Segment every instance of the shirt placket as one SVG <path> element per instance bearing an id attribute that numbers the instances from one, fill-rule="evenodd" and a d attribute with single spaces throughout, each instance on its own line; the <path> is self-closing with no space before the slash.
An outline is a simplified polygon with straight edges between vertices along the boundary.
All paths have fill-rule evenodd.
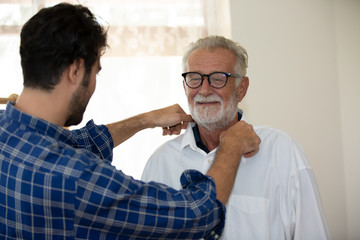
<path id="1" fill-rule="evenodd" d="M 210 152 L 210 153 L 204 155 L 202 163 L 202 167 L 201 171 L 204 173 L 206 173 L 208 171 L 212 164 L 214 160 L 215 153 L 214 152 Z"/>

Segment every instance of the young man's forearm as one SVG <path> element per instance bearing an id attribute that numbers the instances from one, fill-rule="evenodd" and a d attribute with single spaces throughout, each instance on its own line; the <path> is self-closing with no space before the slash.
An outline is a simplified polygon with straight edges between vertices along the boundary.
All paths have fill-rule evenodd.
<path id="1" fill-rule="evenodd" d="M 188 122 L 191 122 L 192 120 L 191 116 L 185 113 L 181 107 L 177 104 L 171 106 L 155 110 L 145 113 L 120 121 L 106 125 L 113 139 L 114 147 L 118 146 L 120 144 L 128 139 L 140 131 L 148 128 L 161 127 L 165 128 L 167 130 L 167 134 L 179 134 L 181 130 L 186 128 Z"/>

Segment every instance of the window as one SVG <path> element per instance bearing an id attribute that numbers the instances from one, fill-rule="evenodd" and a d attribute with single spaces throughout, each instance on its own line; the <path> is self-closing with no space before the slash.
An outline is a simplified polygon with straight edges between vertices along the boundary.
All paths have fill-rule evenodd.
<path id="1" fill-rule="evenodd" d="M 186 46 L 197 38 L 212 34 L 222 34 L 229 37 L 229 13 L 227 0 L 105 0 L 101 1 L 93 0 L 88 0 L 83 3 L 97 15 L 100 22 L 109 27 L 108 41 L 110 48 L 101 60 L 102 70 L 98 77 L 96 90 L 86 110 L 83 121 L 79 126 L 83 126 L 88 120 L 93 119 L 97 124 L 114 122 L 143 112 L 178 103 L 187 111 L 187 103 L 183 90 L 181 72 L 181 58 Z M 22 76 L 19 53 L 19 34 L 24 23 L 41 8 L 53 5 L 60 1 L 51 0 L 1 0 L 0 5 L 0 65 L 2 69 L 0 96 L 5 97 L 13 93 L 20 93 L 22 89 Z M 132 138 L 115 149 L 113 164 L 127 174 L 140 178 L 144 165 L 151 154 L 159 145 L 174 137 L 163 137 L 160 129 L 149 129 L 138 133 Z M 67 2 L 78 3 L 78 1 L 68 1 Z"/>

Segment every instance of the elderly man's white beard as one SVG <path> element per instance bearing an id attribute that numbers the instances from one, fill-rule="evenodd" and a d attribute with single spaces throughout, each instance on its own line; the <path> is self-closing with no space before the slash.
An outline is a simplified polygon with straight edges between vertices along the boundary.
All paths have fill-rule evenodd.
<path id="1" fill-rule="evenodd" d="M 189 109 L 192 116 L 196 123 L 211 131 L 222 128 L 227 127 L 234 119 L 237 113 L 237 109 L 238 105 L 237 99 L 236 92 L 232 96 L 230 103 L 226 106 L 224 106 L 223 100 L 220 96 L 216 95 L 212 95 L 204 97 L 199 94 L 196 95 L 193 100 L 194 102 L 194 108 L 189 104 Z M 220 105 L 212 106 L 205 106 L 198 103 L 212 102 L 215 102 L 215 101 L 220 103 Z"/>

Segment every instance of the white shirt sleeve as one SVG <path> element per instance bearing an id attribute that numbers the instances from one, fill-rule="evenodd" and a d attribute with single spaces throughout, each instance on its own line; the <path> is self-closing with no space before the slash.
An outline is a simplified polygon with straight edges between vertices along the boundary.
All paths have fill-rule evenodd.
<path id="1" fill-rule="evenodd" d="M 330 239 L 330 236 L 325 217 L 324 212 L 321 205 L 320 198 L 317 185 L 313 171 L 310 169 L 304 169 L 299 172 L 299 190 L 296 197 L 296 221 L 294 235 L 294 240 Z"/>
<path id="2" fill-rule="evenodd" d="M 313 170 L 310 165 L 301 146 L 293 140 L 293 145 L 295 161 L 300 165 L 299 167 L 296 186 L 296 195 L 294 199 L 295 211 L 295 226 L 293 238 L 295 240 L 304 240 L 331 239 L 322 205 L 320 199 L 319 189 L 317 183 Z"/>

